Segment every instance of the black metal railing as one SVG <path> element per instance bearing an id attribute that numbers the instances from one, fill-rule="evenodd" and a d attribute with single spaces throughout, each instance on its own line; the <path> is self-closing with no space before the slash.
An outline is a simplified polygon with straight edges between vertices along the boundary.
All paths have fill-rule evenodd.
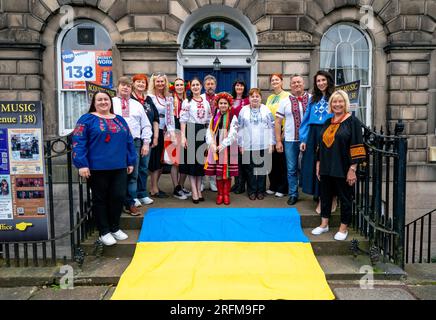
<path id="1" fill-rule="evenodd" d="M 421 263 L 425 262 L 428 263 L 436 262 L 432 257 L 432 235 L 431 231 L 432 223 L 432 216 L 436 211 L 434 208 L 433 210 L 407 224 L 405 228 L 406 239 L 405 242 L 406 249 L 405 258 L 405 263 Z M 424 249 L 426 251 L 425 260 L 424 257 Z M 417 240 L 417 235 L 419 237 Z"/>
<path id="2" fill-rule="evenodd" d="M 58 259 L 67 260 L 64 247 L 64 253 L 60 257 L 59 243 L 69 238 L 69 245 L 67 245 L 67 251 L 69 251 L 70 259 L 77 262 L 81 265 L 84 259 L 84 252 L 81 248 L 81 243 L 91 235 L 95 228 L 94 221 L 91 209 L 91 199 L 89 186 L 79 178 L 75 182 L 73 181 L 72 148 L 71 136 L 61 137 L 45 141 L 45 155 L 46 177 L 45 188 L 49 194 L 47 199 L 49 219 L 49 239 L 44 241 L 0 242 L 0 257 L 5 267 L 11 267 L 13 259 L 13 267 L 28 267 L 30 258 L 29 249 L 29 245 L 32 250 L 31 259 L 34 266 L 53 266 L 57 264 Z M 55 205 L 54 190 L 53 174 L 54 160 L 57 158 L 67 172 L 67 181 L 69 225 L 69 230 L 60 235 L 57 235 L 55 224 L 55 216 L 62 212 L 56 212 Z M 67 166 L 65 166 L 64 161 L 62 157 L 66 158 Z M 74 199 L 75 193 L 79 199 Z"/>
<path id="3" fill-rule="evenodd" d="M 365 162 L 359 165 L 357 170 L 358 180 L 355 189 L 355 197 L 353 205 L 353 212 L 352 227 L 369 240 L 370 248 L 369 252 L 372 259 L 378 252 L 378 257 L 382 256 L 385 262 L 392 262 L 404 268 L 404 237 L 406 197 L 406 173 L 407 151 L 407 138 L 400 135 L 405 127 L 400 120 L 395 127 L 395 132 L 392 136 L 389 132 L 385 135 L 382 129 L 379 134 L 362 124 L 364 142 L 367 153 Z"/>

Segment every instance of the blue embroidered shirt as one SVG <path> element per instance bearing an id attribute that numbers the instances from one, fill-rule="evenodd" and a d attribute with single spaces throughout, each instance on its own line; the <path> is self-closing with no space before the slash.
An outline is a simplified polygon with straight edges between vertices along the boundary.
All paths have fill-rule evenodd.
<path id="1" fill-rule="evenodd" d="M 132 135 L 125 120 L 121 116 L 117 115 L 114 119 L 105 119 L 90 113 L 81 116 L 76 125 L 73 135 L 73 163 L 78 169 L 87 167 L 91 170 L 110 170 L 126 168 L 134 165 L 137 157 Z"/>
<path id="2" fill-rule="evenodd" d="M 332 118 L 333 114 L 328 113 L 328 100 L 323 96 L 319 102 L 315 103 L 311 101 L 308 105 L 301 124 L 299 131 L 300 141 L 303 143 L 307 143 L 308 136 L 309 132 L 309 128 L 311 124 L 323 125 L 326 120 Z M 312 98 L 313 100 L 313 95 Z"/>

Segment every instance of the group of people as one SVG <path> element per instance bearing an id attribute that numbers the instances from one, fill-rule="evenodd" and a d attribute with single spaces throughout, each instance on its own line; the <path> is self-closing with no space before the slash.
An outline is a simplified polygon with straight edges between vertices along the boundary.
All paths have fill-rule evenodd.
<path id="1" fill-rule="evenodd" d="M 341 202 L 341 226 L 334 239 L 343 240 L 347 237 L 347 228 L 351 218 L 352 187 L 356 181 L 356 166 L 365 156 L 360 127 L 356 119 L 349 112 L 349 101 L 346 92 L 335 91 L 333 79 L 328 72 L 318 71 L 315 76 L 313 94 L 306 92 L 303 76 L 293 75 L 290 79 L 290 93 L 283 89 L 283 75 L 271 74 L 270 81 L 273 92 L 263 105 L 261 89 L 255 88 L 249 89 L 243 80 L 234 81 L 231 94 L 226 92 L 216 93 L 217 80 L 210 74 L 202 80 L 196 77 L 187 82 L 179 77 L 171 84 L 165 74 L 155 73 L 149 78 L 143 74 L 120 78 L 117 87 L 117 97 L 111 98 L 106 92 L 97 92 L 93 97 L 89 111 L 79 119 L 73 134 L 73 159 L 81 177 L 89 179 L 93 200 L 93 210 L 102 242 L 106 245 L 113 245 L 119 240 L 127 239 L 127 235 L 118 227 L 122 208 L 132 215 L 139 215 L 138 206 L 154 203 L 153 198 L 165 198 L 169 196 L 159 188 L 159 178 L 164 171 L 170 173 L 174 189 L 172 194 L 182 201 L 190 197 L 195 205 L 205 200 L 203 196 L 205 177 L 209 177 L 210 189 L 217 192 L 216 204 L 230 205 L 230 192 L 247 193 L 249 200 L 263 200 L 266 194 L 282 197 L 288 195 L 288 204 L 293 205 L 299 200 L 298 187 L 318 201 L 317 211 L 322 217 L 322 224 L 313 230 L 312 234 L 321 234 L 328 231 L 328 220 L 336 205 L 336 196 Z M 190 183 L 190 192 L 184 187 L 187 177 Z M 148 176 L 150 176 L 150 189 L 146 190 Z M 266 189 L 267 174 L 270 184 Z M 302 152 L 301 169 L 299 164 Z"/>

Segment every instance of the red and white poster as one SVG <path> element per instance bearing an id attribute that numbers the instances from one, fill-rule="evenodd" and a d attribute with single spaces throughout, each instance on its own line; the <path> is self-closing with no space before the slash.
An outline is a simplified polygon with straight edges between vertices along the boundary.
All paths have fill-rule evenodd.
<path id="1" fill-rule="evenodd" d="M 86 86 L 85 82 L 88 81 L 106 88 L 112 88 L 112 51 L 93 51 L 71 50 L 64 50 L 62 53 L 62 73 L 63 89 L 78 90 L 85 90 Z"/>

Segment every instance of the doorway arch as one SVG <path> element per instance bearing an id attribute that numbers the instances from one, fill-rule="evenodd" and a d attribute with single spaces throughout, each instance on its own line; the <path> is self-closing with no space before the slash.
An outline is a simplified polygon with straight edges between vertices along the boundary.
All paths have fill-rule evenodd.
<path id="1" fill-rule="evenodd" d="M 255 46 L 258 42 L 257 37 L 256 28 L 247 17 L 243 15 L 241 11 L 235 9 L 227 6 L 217 5 L 208 5 L 197 10 L 190 15 L 180 27 L 179 33 L 177 41 L 180 46 L 177 55 L 177 72 L 178 76 L 183 78 L 187 69 L 200 68 L 211 70 L 213 69 L 213 63 L 217 57 L 221 64 L 221 68 L 226 70 L 237 69 L 249 69 L 249 81 L 246 82 L 249 87 L 257 87 L 257 54 Z M 185 39 L 190 35 L 193 28 L 197 25 L 201 24 L 214 23 L 215 20 L 218 23 L 225 23 L 239 30 L 244 34 L 250 45 L 242 48 L 210 48 L 203 49 L 188 47 L 184 48 Z M 215 14 L 219 11 L 219 15 Z"/>

